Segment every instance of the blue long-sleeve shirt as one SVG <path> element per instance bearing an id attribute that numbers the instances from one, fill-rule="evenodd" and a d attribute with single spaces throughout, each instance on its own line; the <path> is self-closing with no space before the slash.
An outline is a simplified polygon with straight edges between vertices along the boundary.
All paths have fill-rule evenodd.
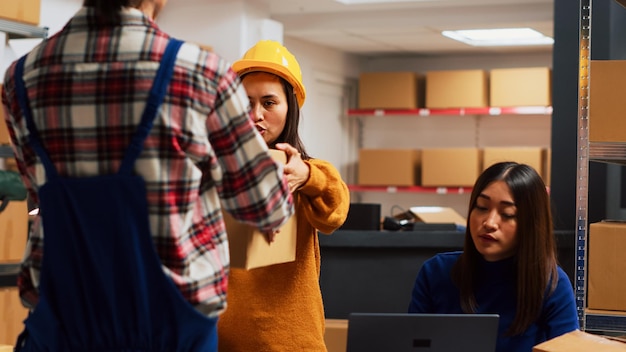
<path id="1" fill-rule="evenodd" d="M 516 274 L 513 258 L 495 262 L 481 261 L 482 273 L 475 295 L 478 305 L 477 313 L 495 313 L 500 315 L 497 345 L 496 352 L 531 352 L 534 345 L 579 328 L 574 295 L 570 281 L 564 271 L 559 266 L 558 271 L 558 282 L 556 290 L 544 300 L 539 318 L 522 334 L 514 336 L 504 335 L 515 317 L 516 309 Z M 409 313 L 463 313 L 460 303 L 460 292 L 457 286 L 451 281 L 451 270 L 462 252 L 451 252 L 438 254 L 424 263 L 417 276 L 408 310 Z"/>

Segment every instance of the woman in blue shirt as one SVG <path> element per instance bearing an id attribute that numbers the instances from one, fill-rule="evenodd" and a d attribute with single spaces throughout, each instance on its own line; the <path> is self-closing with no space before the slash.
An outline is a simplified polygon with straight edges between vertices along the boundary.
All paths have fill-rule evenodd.
<path id="1" fill-rule="evenodd" d="M 471 193 L 464 248 L 462 252 L 441 253 L 426 261 L 418 273 L 409 307 L 409 313 L 494 313 L 500 315 L 497 348 L 497 352 L 531 352 L 534 345 L 579 328 L 573 288 L 566 274 L 557 264 L 549 197 L 545 184 L 535 170 L 530 166 L 513 162 L 503 162 L 492 165 L 479 176 Z"/>

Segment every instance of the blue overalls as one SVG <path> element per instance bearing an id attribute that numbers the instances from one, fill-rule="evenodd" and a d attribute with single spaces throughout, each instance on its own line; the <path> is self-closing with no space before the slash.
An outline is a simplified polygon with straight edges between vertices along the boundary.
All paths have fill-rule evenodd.
<path id="1" fill-rule="evenodd" d="M 60 177 L 41 143 L 29 107 L 23 80 L 24 56 L 16 67 L 16 89 L 30 134 L 30 142 L 46 169 L 47 181 L 39 191 L 40 211 L 45 231 L 45 248 L 42 262 L 38 304 L 25 321 L 25 328 L 17 342 L 16 351 L 108 351 L 217 351 L 216 319 L 209 319 L 197 311 L 183 297 L 171 280 L 166 277 L 153 244 L 149 227 L 146 188 L 143 178 L 133 173 L 133 166 L 143 147 L 143 142 L 149 133 L 170 81 L 177 53 L 182 42 L 171 39 L 162 60 L 139 126 L 116 174 L 81 178 Z"/>

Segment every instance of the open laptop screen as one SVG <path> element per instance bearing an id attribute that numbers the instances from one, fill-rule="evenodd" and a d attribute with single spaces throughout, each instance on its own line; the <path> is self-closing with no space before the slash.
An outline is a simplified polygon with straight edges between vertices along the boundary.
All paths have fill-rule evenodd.
<path id="1" fill-rule="evenodd" d="M 397 313 L 350 313 L 348 320 L 348 329 L 347 352 L 483 352 L 495 352 L 499 316 L 495 314 L 431 314 Z"/>

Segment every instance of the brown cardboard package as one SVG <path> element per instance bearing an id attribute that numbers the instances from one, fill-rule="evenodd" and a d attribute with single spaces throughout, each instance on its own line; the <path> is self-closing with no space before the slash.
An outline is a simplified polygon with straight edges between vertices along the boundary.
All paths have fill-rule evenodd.
<path id="1" fill-rule="evenodd" d="M 26 201 L 10 201 L 8 205 L 0 214 L 0 262 L 20 262 L 23 256 L 28 236 L 28 210 Z"/>
<path id="2" fill-rule="evenodd" d="M 473 186 L 480 172 L 481 160 L 481 154 L 479 149 L 475 148 L 440 148 L 436 149 L 422 149 L 421 180 L 422 186 L 431 187 L 447 186 L 454 187 L 460 187 Z"/>
<path id="3" fill-rule="evenodd" d="M 619 311 L 626 311 L 626 301 L 623 296 L 626 291 L 626 262 L 623 257 L 626 252 L 626 222 L 616 221 L 603 221 L 590 224 L 589 228 L 588 259 L 588 285 L 587 308 L 592 309 Z"/>
<path id="4" fill-rule="evenodd" d="M 326 319 L 325 324 L 325 329 L 324 338 L 326 346 L 328 352 L 345 352 L 347 348 L 347 339 L 348 319 Z"/>
<path id="5" fill-rule="evenodd" d="M 0 145 L 9 144 L 11 143 L 9 134 L 7 126 L 5 121 L 4 110 L 4 106 L 0 106 Z M 2 85 L 0 85 L 0 93 L 2 90 Z"/>
<path id="6" fill-rule="evenodd" d="M 538 147 L 486 147 L 482 149 L 483 170 L 497 162 L 506 161 L 515 161 L 515 162 L 527 164 L 535 169 L 540 175 L 544 175 L 545 154 L 545 149 Z"/>
<path id="7" fill-rule="evenodd" d="M 415 215 L 419 221 L 426 223 L 453 223 L 460 226 L 466 226 L 467 222 L 465 218 L 458 213 L 453 209 L 448 207 L 430 206 L 418 206 L 409 208 L 411 212 Z"/>
<path id="8" fill-rule="evenodd" d="M 540 106 L 549 106 L 552 104 L 551 99 L 551 71 L 549 67 L 532 67 L 528 68 L 512 68 L 492 69 L 490 72 L 490 105 L 496 107 Z"/>
<path id="9" fill-rule="evenodd" d="M 23 331 L 23 321 L 26 317 L 28 313 L 27 309 L 22 306 L 19 298 L 18 289 L 14 287 L 10 288 L 0 288 L 0 347 L 2 344 L 14 346 L 18 335 Z"/>
<path id="10" fill-rule="evenodd" d="M 428 71 L 426 74 L 426 108 L 464 108 L 489 107 L 489 89 L 488 73 L 483 70 L 447 70 L 445 71 Z"/>
<path id="11" fill-rule="evenodd" d="M 560 336 L 550 340 L 534 346 L 532 352 L 609 352 L 626 351 L 626 344 L 619 341 L 617 341 L 601 336 L 583 332 L 578 330 Z"/>
<path id="12" fill-rule="evenodd" d="M 223 212 L 225 222 L 228 235 L 230 254 L 230 263 L 232 268 L 252 269 L 265 266 L 295 261 L 296 251 L 296 239 L 297 227 L 296 216 L 294 215 L 280 228 L 280 232 L 276 237 L 274 242 L 270 243 L 266 240 L 266 235 L 251 226 L 237 222 L 229 213 Z M 270 150 L 270 155 L 276 160 L 284 164 L 286 161 L 286 156 L 284 152 L 276 150 Z"/>
<path id="13" fill-rule="evenodd" d="M 358 182 L 360 185 L 383 186 L 413 186 L 419 184 L 420 151 L 412 149 L 363 149 L 359 150 Z"/>
<path id="14" fill-rule="evenodd" d="M 4 0 L 0 2 L 0 18 L 11 20 L 28 24 L 37 25 L 40 23 L 40 0 Z"/>
<path id="15" fill-rule="evenodd" d="M 423 77 L 414 72 L 368 72 L 360 74 L 359 85 L 359 108 L 364 109 L 414 109 L 424 106 L 425 85 Z"/>
<path id="16" fill-rule="evenodd" d="M 589 117 L 588 125 L 590 142 L 621 142 L 626 141 L 626 104 L 623 93 L 626 89 L 626 60 L 592 60 L 590 64 L 590 71 L 591 77 L 589 81 Z"/>

